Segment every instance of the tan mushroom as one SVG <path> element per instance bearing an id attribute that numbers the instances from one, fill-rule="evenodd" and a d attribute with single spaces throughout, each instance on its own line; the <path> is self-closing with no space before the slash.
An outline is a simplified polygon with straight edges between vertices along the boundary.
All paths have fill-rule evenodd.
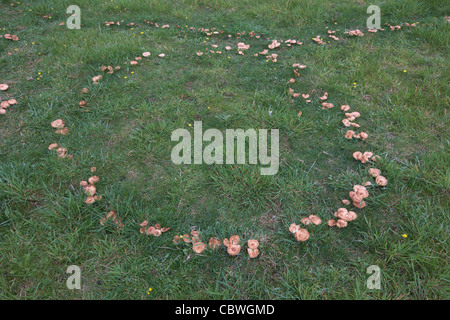
<path id="1" fill-rule="evenodd" d="M 386 186 L 388 182 L 388 180 L 383 176 L 379 175 L 376 179 L 376 183 L 380 186 Z"/>
<path id="2" fill-rule="evenodd" d="M 258 241 L 254 239 L 250 239 L 249 241 L 248 239 L 248 247 L 251 249 L 255 249 L 259 247 L 259 243 Z"/>
<path id="3" fill-rule="evenodd" d="M 250 258 L 256 258 L 259 254 L 259 250 L 257 248 L 251 249 L 253 248 L 248 248 L 247 250 Z"/>
<path id="4" fill-rule="evenodd" d="M 371 176 L 376 178 L 377 177 L 381 174 L 381 171 L 379 169 L 375 168 L 370 168 L 369 171 L 369 173 Z"/>
<path id="5" fill-rule="evenodd" d="M 295 236 L 296 240 L 302 242 L 308 240 L 308 239 L 310 235 L 308 231 L 306 229 L 300 228 L 295 234 Z"/>
<path id="6" fill-rule="evenodd" d="M 342 228 L 347 226 L 348 224 L 345 220 L 339 219 L 336 224 L 337 227 Z"/>
<path id="7" fill-rule="evenodd" d="M 199 254 L 203 252 L 206 248 L 206 244 L 205 244 L 201 242 L 198 242 L 193 244 L 193 251 Z"/>
<path id="8" fill-rule="evenodd" d="M 232 244 L 228 246 L 227 251 L 229 254 L 233 256 L 238 254 L 240 252 L 241 248 L 239 245 L 235 244 Z"/>
<path id="9" fill-rule="evenodd" d="M 211 249 L 215 249 L 220 247 L 222 243 L 218 238 L 211 237 L 213 238 L 210 238 L 209 242 L 209 246 Z"/>
<path id="10" fill-rule="evenodd" d="M 310 215 L 309 218 L 312 223 L 316 225 L 318 225 L 323 221 L 316 215 Z"/>
<path id="11" fill-rule="evenodd" d="M 229 240 L 232 245 L 238 245 L 240 240 L 240 237 L 238 235 L 234 235 L 230 237 Z"/>
<path id="12" fill-rule="evenodd" d="M 300 228 L 300 226 L 295 224 L 296 223 L 292 223 L 289 228 L 289 230 L 290 232 L 295 234 Z"/>
<path id="13" fill-rule="evenodd" d="M 336 220 L 332 219 L 331 218 L 328 222 L 328 225 L 331 227 L 336 226 Z"/>

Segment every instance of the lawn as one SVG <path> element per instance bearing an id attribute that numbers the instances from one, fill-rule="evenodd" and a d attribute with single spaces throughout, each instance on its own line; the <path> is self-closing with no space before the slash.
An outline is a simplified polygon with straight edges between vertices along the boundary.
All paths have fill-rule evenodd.
<path id="1" fill-rule="evenodd" d="M 361 1 L 302 0 L 294 1 L 184 0 L 30 1 L 26 3 L 0 0 L 0 83 L 9 87 L 0 93 L 1 101 L 16 99 L 0 116 L 0 299 L 449 299 L 448 241 L 450 176 L 449 131 L 449 57 L 450 5 L 437 0 Z M 196 120 L 206 129 L 278 129 L 280 166 L 276 175 L 261 175 L 259 164 L 173 164 L 171 133 L 180 127 L 192 132 Z M 196 253 L 190 243 L 174 242 L 174 238 L 198 230 L 202 241 L 239 235 L 242 248 L 238 255 L 229 255 L 225 246 Z M 370 182 L 364 209 L 342 203 L 354 186 Z M 344 227 L 327 225 L 340 207 L 356 212 L 358 218 Z M 382 31 L 367 32 L 368 5 L 380 6 Z M 70 264 L 81 268 L 81 290 L 66 288 Z M 77 5 L 81 10 L 81 29 L 68 29 L 68 5 Z M 93 176 L 100 178 L 95 184 L 97 199 L 90 204 L 81 183 Z M 380 290 L 367 287 L 369 265 L 380 267 Z M 171 229 L 158 236 L 139 232 L 143 221 Z M 344 126 L 342 104 L 361 115 L 354 120 L 360 127 Z M 289 229 L 292 222 L 308 230 L 310 238 L 299 243 Z M 247 252 L 247 240 L 259 240 L 259 256 L 251 259 Z M 357 151 L 374 153 L 380 157 L 363 163 L 352 156 Z M 378 186 L 368 169 L 379 168 L 388 185 Z M 348 130 L 367 133 L 368 139 L 344 138 Z M 300 219 L 316 214 L 323 223 L 303 225 Z M 50 125 L 57 119 L 64 120 L 64 131 Z M 111 210 L 117 212 L 116 220 L 103 220 Z M 360 29 L 364 36 L 351 35 L 348 31 Z M 16 41 L 5 38 L 5 34 L 18 36 Z M 102 66 L 113 67 L 110 73 L 101 70 Z M 281 45 L 268 49 L 275 39 Z M 239 51 L 237 43 L 250 46 Z M 332 108 L 323 107 L 322 102 L 334 104 Z M 307 68 L 293 68 L 297 62 Z M 96 84 L 91 78 L 102 75 Z"/>

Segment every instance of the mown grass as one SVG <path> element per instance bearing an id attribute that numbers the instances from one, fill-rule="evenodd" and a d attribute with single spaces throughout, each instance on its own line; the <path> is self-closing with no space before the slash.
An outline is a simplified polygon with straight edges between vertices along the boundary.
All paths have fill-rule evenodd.
<path id="1" fill-rule="evenodd" d="M 71 1 L 33 1 L 30 5 L 0 1 L 0 32 L 19 35 L 18 43 L 0 39 L 1 82 L 11 85 L 0 97 L 17 99 L 20 103 L 1 116 L 0 201 L 0 297 L 7 299 L 331 299 L 448 299 L 449 154 L 448 149 L 448 40 L 449 24 L 444 21 L 450 10 L 439 1 L 373 1 L 381 8 L 382 24 L 419 23 L 418 27 L 372 34 L 365 32 L 368 4 L 355 1 L 193 1 L 78 1 L 82 14 L 82 30 L 70 30 L 58 24 L 69 16 L 64 12 Z M 170 160 L 172 130 L 188 127 L 199 119 L 205 128 L 280 129 L 280 170 L 276 176 L 261 176 L 258 165 L 204 165 L 174 166 Z M 312 237 L 300 245 L 288 231 L 289 224 L 314 213 L 327 222 L 354 185 L 369 180 L 367 168 L 350 157 L 355 150 L 370 150 L 384 157 L 378 165 L 389 181 L 388 187 L 371 189 L 367 207 L 360 211 L 358 219 L 343 229 L 330 228 L 325 224 L 309 229 Z M 223 250 L 195 255 L 189 247 L 172 244 L 173 235 L 188 233 L 194 226 L 206 240 L 213 236 L 223 239 L 238 233 L 244 240 L 255 238 L 261 242 L 261 256 L 250 260 L 245 253 L 233 258 Z M 238 40 L 251 45 L 251 53 L 265 50 L 270 40 L 247 37 L 250 31 L 277 39 L 298 38 L 304 45 L 276 50 L 280 58 L 276 64 L 250 54 L 242 56 L 223 50 L 226 45 L 235 46 Z M 348 104 L 362 115 L 357 121 L 370 136 L 365 142 L 344 140 L 339 105 Z M 326 90 L 335 108 L 323 111 L 316 98 L 308 105 L 301 98 L 290 101 L 287 80 L 293 76 L 291 65 L 297 61 L 308 66 L 292 86 L 296 91 L 320 96 Z M 86 206 L 79 182 L 88 178 L 93 165 L 100 180 L 96 187 L 104 200 Z M 145 220 L 172 228 L 161 237 L 147 237 L 139 233 L 139 223 Z M 81 266 L 83 290 L 66 289 L 67 266 Z M 368 290 L 366 269 L 372 264 L 381 267 L 382 290 Z M 98 223 L 109 210 L 116 210 L 126 226 L 122 231 Z M 91 79 L 102 65 L 121 65 L 122 69 L 93 86 Z M 327 28 L 339 31 L 340 40 L 320 47 L 310 39 L 320 33 L 325 37 Z M 59 159 L 46 147 L 55 142 L 67 148 L 73 159 Z M 49 122 L 61 117 L 70 129 L 68 136 L 56 135 Z M 188 30 L 190 26 L 226 30 L 224 35 L 207 37 L 202 33 Z M 131 67 L 128 62 L 145 51 L 151 51 L 150 61 Z M 212 44 L 217 44 L 224 54 L 194 55 Z M 347 28 L 363 30 L 365 37 L 349 38 L 342 33 Z M 144 23 L 144 19 L 171 26 L 161 30 Z M 121 26 L 106 27 L 102 22 L 124 20 Z M 80 109 L 78 101 L 88 100 L 88 108 Z M 243 31 L 247 33 L 237 40 L 234 35 Z M 85 96 L 80 93 L 84 86 L 90 90 Z M 130 21 L 141 26 L 126 27 Z M 156 56 L 165 52 L 164 60 Z"/>

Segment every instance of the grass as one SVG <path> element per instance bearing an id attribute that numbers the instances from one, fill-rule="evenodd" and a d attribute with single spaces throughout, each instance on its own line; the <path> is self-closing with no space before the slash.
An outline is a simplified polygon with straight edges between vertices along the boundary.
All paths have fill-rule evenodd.
<path id="1" fill-rule="evenodd" d="M 27 3 L 0 1 L 0 33 L 18 34 L 18 43 L 0 38 L 0 83 L 9 83 L 10 89 L 1 92 L 2 100 L 16 98 L 19 103 L 0 116 L 0 286 L 2 299 L 449 299 L 448 243 L 449 199 L 448 43 L 450 26 L 443 17 L 450 15 L 449 8 L 438 1 L 373 1 L 380 6 L 384 32 L 366 33 L 367 3 L 355 1 L 220 1 L 178 0 L 174 2 L 117 0 L 101 2 L 76 1 L 81 10 L 82 30 L 71 30 L 58 24 L 67 20 L 70 1 L 34 1 Z M 188 127 L 199 119 L 205 128 L 279 129 L 281 166 L 276 176 L 261 176 L 258 165 L 173 165 L 170 159 L 172 130 Z M 367 166 L 355 161 L 351 155 L 355 150 L 369 150 L 383 157 L 376 165 L 390 182 L 385 188 L 371 188 L 366 208 L 358 211 L 358 219 L 342 229 L 330 228 L 326 224 L 353 186 L 368 180 Z M 204 241 L 214 236 L 222 239 L 238 233 L 244 241 L 253 238 L 260 240 L 260 257 L 250 260 L 244 248 L 238 257 L 231 257 L 223 250 L 197 255 L 187 246 L 172 244 L 173 235 L 187 233 L 193 228 L 200 231 Z M 366 141 L 347 140 L 339 106 L 346 103 L 362 115 L 357 121 L 370 136 Z M 252 55 L 268 47 L 269 39 L 249 37 L 249 31 L 276 39 L 298 38 L 304 45 L 277 48 L 278 62 L 273 63 Z M 289 225 L 310 214 L 318 214 L 325 223 L 309 229 L 312 238 L 299 244 L 288 230 Z M 91 176 L 90 167 L 95 166 L 100 180 L 96 187 L 103 199 L 88 206 L 79 183 Z M 160 237 L 147 237 L 139 233 L 139 224 L 144 220 L 172 228 Z M 66 289 L 67 266 L 78 265 L 82 271 L 82 290 Z M 366 288 L 368 266 L 377 264 L 381 270 L 381 290 Z M 110 210 L 116 210 L 124 223 L 122 231 L 98 222 Z M 310 39 L 319 34 L 326 40 L 326 27 L 337 31 L 339 41 L 320 46 Z M 104 76 L 98 85 L 91 84 L 101 65 L 122 66 L 120 71 Z M 47 148 L 51 142 L 64 146 L 74 159 L 60 159 Z M 60 117 L 71 131 L 65 136 L 56 134 L 49 124 Z M 288 85 L 295 61 L 307 65 L 294 84 Z M 290 86 L 298 92 L 313 94 L 309 105 L 301 97 L 293 101 L 287 92 Z M 335 108 L 323 111 L 317 98 L 326 91 Z M 208 37 L 190 27 L 223 29 L 226 33 Z M 152 56 L 138 66 L 129 66 L 129 61 L 149 50 Z M 241 57 L 234 49 L 240 40 L 250 45 L 250 52 Z M 386 23 L 391 25 L 418 22 L 419 26 L 390 31 Z M 213 43 L 224 53 L 198 56 L 194 52 L 210 50 Z M 365 36 L 351 39 L 343 31 L 360 28 Z M 144 20 L 171 25 L 168 29 L 155 28 Z M 120 26 L 105 26 L 103 22 L 125 20 Z M 80 100 L 88 101 L 86 109 L 78 106 Z M 90 89 L 88 94 L 80 94 L 83 87 Z M 234 48 L 230 52 L 223 49 L 228 44 Z M 246 31 L 237 41 L 236 33 Z"/>

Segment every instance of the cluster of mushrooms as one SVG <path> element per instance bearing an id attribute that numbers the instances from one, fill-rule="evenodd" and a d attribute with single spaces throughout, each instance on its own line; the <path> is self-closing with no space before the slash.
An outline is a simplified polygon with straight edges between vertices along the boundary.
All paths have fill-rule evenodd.
<path id="1" fill-rule="evenodd" d="M 116 226 L 116 228 L 120 230 L 121 229 L 125 226 L 124 225 L 121 220 L 118 216 L 116 212 L 117 211 L 109 211 L 106 216 L 106 217 L 100 219 L 100 224 L 104 226 L 109 222 L 107 221 L 112 221 Z"/>
<path id="2" fill-rule="evenodd" d="M 139 225 L 141 226 L 140 231 L 141 234 L 152 235 L 157 237 L 161 235 L 163 233 L 169 230 L 171 229 L 169 227 L 165 228 L 160 226 L 158 223 L 153 226 L 148 226 L 148 221 L 146 220 Z"/>
<path id="3" fill-rule="evenodd" d="M 122 68 L 119 66 L 114 67 L 110 66 L 101 66 L 99 69 L 103 72 L 105 72 L 109 74 L 113 74 L 115 72 L 113 71 L 118 71 Z"/>
<path id="4" fill-rule="evenodd" d="M 18 41 L 19 39 L 17 35 L 5 34 L 4 33 L 3 37 L 8 40 L 14 41 Z"/>
<path id="5" fill-rule="evenodd" d="M 97 191 L 95 185 L 99 180 L 99 176 L 92 176 L 86 181 L 84 181 L 84 180 L 80 182 L 80 186 L 84 188 L 83 189 L 88 198 L 85 199 L 85 203 L 90 204 L 96 201 L 96 200 L 100 200 L 102 199 L 102 195 L 96 195 Z M 96 170 L 95 167 L 92 167 L 91 170 L 92 174 Z"/>
<path id="6" fill-rule="evenodd" d="M 65 124 L 63 120 L 62 119 L 59 119 L 52 121 L 51 124 L 52 127 L 58 129 L 54 132 L 57 134 L 66 135 L 69 131 L 68 127 L 65 127 Z"/>
<path id="7" fill-rule="evenodd" d="M 211 250 L 218 250 L 223 244 L 227 249 L 227 253 L 232 256 L 238 255 L 241 251 L 241 247 L 239 244 L 241 238 L 237 235 L 233 235 L 228 240 L 227 238 L 222 241 L 215 237 L 210 238 L 208 245 Z M 200 237 L 199 232 L 194 230 L 190 234 L 178 235 L 174 236 L 173 242 L 176 244 L 182 241 L 186 243 L 192 244 L 192 248 L 194 252 L 198 253 L 202 253 L 207 247 L 205 243 L 201 241 Z M 256 239 L 251 239 L 247 241 L 248 248 L 247 249 L 250 258 L 256 258 L 259 254 L 259 243 Z"/>
<path id="8" fill-rule="evenodd" d="M 214 237 L 210 238 L 208 245 L 212 250 L 219 249 L 223 244 L 227 249 L 228 254 L 234 256 L 240 253 L 241 249 L 239 235 L 234 235 L 222 241 Z M 191 234 L 177 235 L 173 238 L 174 243 L 184 242 L 192 244 L 193 251 L 201 254 L 208 246 L 202 242 L 198 231 L 192 231 Z M 337 220 L 331 219 L 327 222 L 329 226 L 346 227 L 348 222 L 355 220 L 357 217 L 356 213 L 340 207 L 334 214 Z M 95 185 L 99 180 L 99 176 L 92 176 L 86 181 L 81 181 L 80 184 L 88 197 L 85 202 L 89 204 L 103 197 L 96 195 L 96 189 Z M 369 181 L 363 186 L 357 184 L 349 194 L 355 207 L 362 208 L 366 205 L 364 200 L 369 194 L 365 186 L 370 185 Z M 148 221 L 143 221 L 140 225 L 140 232 L 147 235 L 159 236 L 171 228 L 163 228 L 158 224 L 148 227 Z M 297 240 L 301 242 L 308 240 L 310 235 L 306 229 L 292 223 L 289 228 Z M 124 226 L 120 219 L 115 211 L 109 211 L 105 218 L 100 219 L 100 224 L 104 225 L 111 219 L 120 229 Z M 249 258 L 256 258 L 259 254 L 259 242 L 253 238 L 247 241 Z M 369 173 L 375 178 L 378 185 L 383 186 L 387 185 L 387 179 L 381 175 L 380 169 L 370 168 Z M 358 151 L 353 154 L 354 158 L 364 163 L 370 160 L 376 161 L 376 157 L 370 152 L 362 153 Z M 352 122 L 361 115 L 357 112 L 345 113 L 347 118 L 342 121 L 345 126 L 359 127 L 359 125 Z M 311 215 L 301 219 L 301 223 L 305 225 L 313 224 L 318 226 L 322 221 L 317 215 Z M 56 133 L 67 134 L 68 129 L 60 118 L 50 124 L 57 129 Z M 369 136 L 363 132 L 358 134 L 349 129 L 344 137 L 349 139 L 353 138 L 365 140 Z M 67 157 L 67 150 L 54 143 L 49 146 L 50 151 L 56 148 L 60 157 Z M 319 97 L 322 102 L 323 109 L 333 108 L 333 103 L 324 102 L 328 97 L 327 91 L 323 96 Z M 107 73 L 112 74 L 121 67 L 101 66 L 100 70 Z M 293 66 L 295 76 L 300 77 L 299 69 L 305 69 L 305 65 L 296 62 Z M 278 54 L 267 55 L 269 50 L 265 49 L 260 54 L 273 61 L 277 62 Z M 205 32 L 208 36 L 225 33 L 217 31 L 201 28 L 196 31 Z M 237 45 L 239 54 L 243 54 L 243 50 L 247 50 L 251 47 L 240 41 Z M 270 49 L 274 49 L 280 46 L 282 41 L 272 40 L 268 47 Z M 294 44 L 303 44 L 297 40 L 289 39 L 283 42 L 290 46 Z M 102 79 L 102 75 L 97 75 L 91 79 L 95 85 Z M 353 30 L 347 33 L 351 35 L 362 36 L 362 32 L 358 30 Z M 336 40 L 340 39 L 333 35 L 336 31 L 328 30 L 329 38 Z M 293 89 L 289 88 L 289 93 L 295 98 L 299 97 L 301 93 L 295 93 Z M 325 44 L 319 35 L 313 39 L 316 43 Z M 137 56 L 130 64 L 137 65 L 142 58 Z M 105 22 L 106 26 L 115 25 L 120 25 L 120 22 Z M 347 105 L 343 105 L 340 110 L 347 112 L 351 108 Z M 5 90 L 9 87 L 5 84 L 0 84 L 0 90 Z M 151 52 L 143 52 L 142 57 L 149 57 Z M 304 99 L 309 99 L 310 94 L 301 94 Z M 349 200 L 341 200 L 345 205 L 351 204 Z M 86 106 L 86 101 L 80 101 L 80 106 Z M 146 21 L 147 24 L 152 24 L 159 27 L 157 23 Z M 251 31 L 250 36 L 261 38 Z M 83 88 L 81 93 L 87 93 L 89 89 Z M 288 83 L 294 83 L 296 78 L 291 78 Z M 17 36 L 11 36 L 11 40 L 18 40 Z M 160 28 L 169 28 L 169 25 L 164 25 Z M 236 34 L 237 38 L 246 32 Z M 95 172 L 95 167 L 91 167 L 91 172 Z M 232 50 L 228 45 L 225 50 Z M 198 57 L 204 52 L 197 52 Z M 135 23 L 128 23 L 129 27 Z M 192 26 L 191 31 L 196 30 Z M 158 56 L 164 58 L 164 54 Z"/>
<path id="9" fill-rule="evenodd" d="M 12 98 L 4 101 L 1 100 L 1 97 L 0 99 L 0 114 L 4 114 L 6 113 L 6 109 L 13 105 L 17 104 L 17 100 Z M 0 91 L 6 91 L 9 87 L 7 84 L 0 84 Z"/>

